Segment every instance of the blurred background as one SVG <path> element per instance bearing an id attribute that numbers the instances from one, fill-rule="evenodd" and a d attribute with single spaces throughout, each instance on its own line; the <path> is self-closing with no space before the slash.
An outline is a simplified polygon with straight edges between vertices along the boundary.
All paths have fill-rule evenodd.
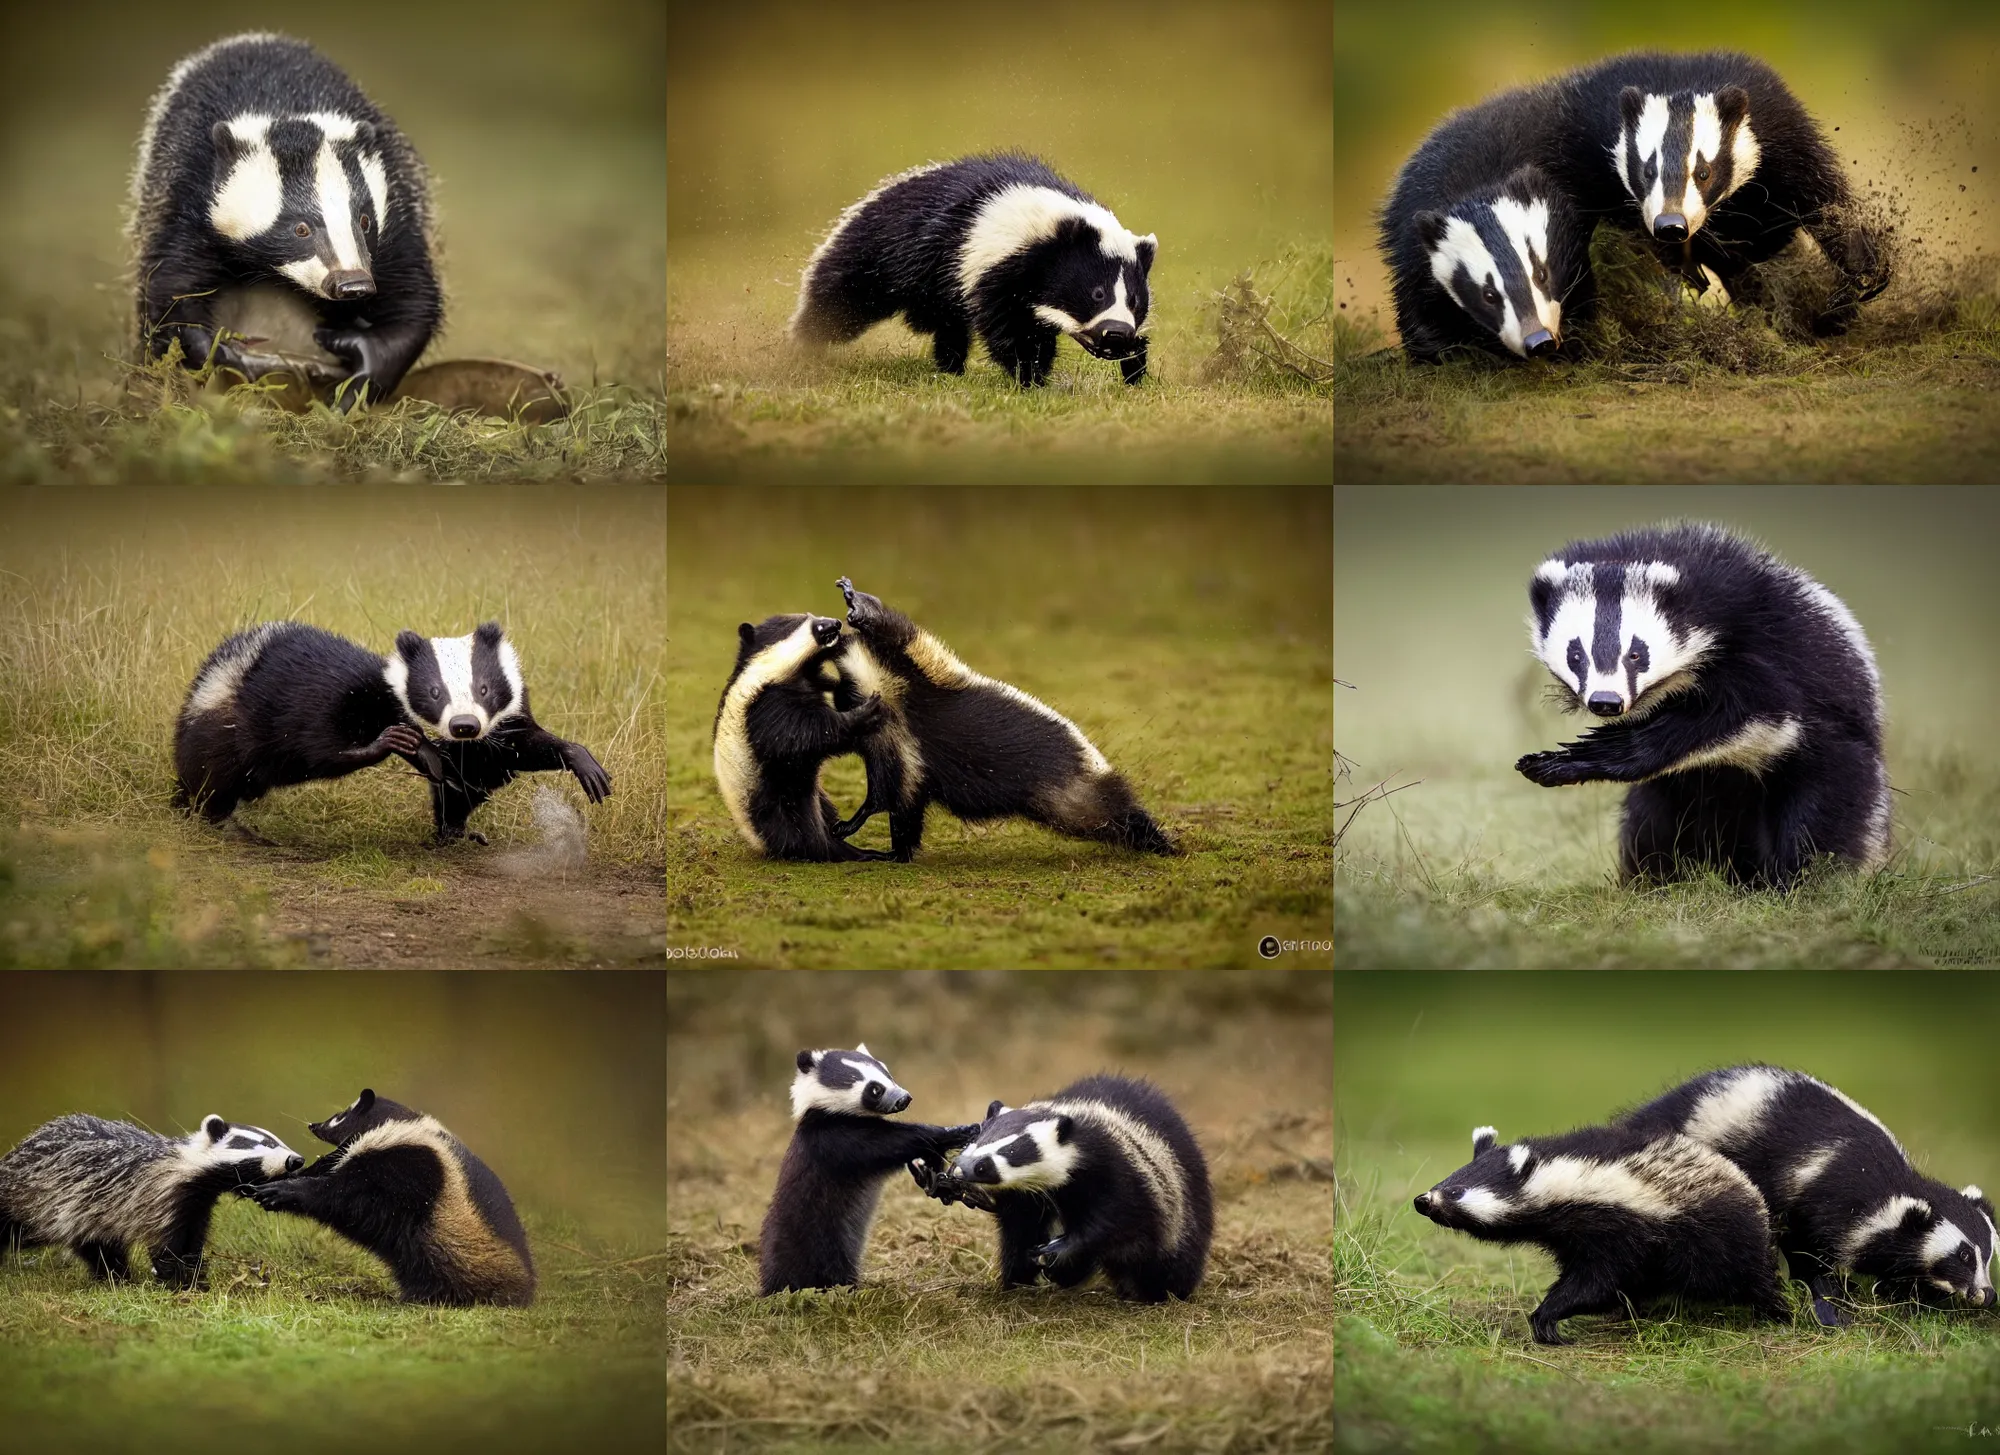
<path id="1" fill-rule="evenodd" d="M 279 30 L 319 46 L 400 126 L 432 172 L 448 321 L 429 359 L 492 355 L 559 370 L 570 382 L 653 383 L 662 362 L 664 140 L 660 120 L 666 8 L 650 0 L 577 0 L 554 8 L 518 0 L 415 5 L 359 0 L 330 9 L 282 12 L 243 0 L 226 0 L 191 11 L 100 0 L 9 9 L 0 66 L 0 226 L 0 346 L 87 380 L 115 377 L 100 355 L 124 356 L 132 308 L 122 227 L 128 176 L 148 102 L 177 60 L 211 41 L 245 30 Z"/>
<path id="2" fill-rule="evenodd" d="M 1686 12 L 1596 0 L 1431 0 L 1414 6 L 1387 0 L 1342 0 L 1334 30 L 1334 178 L 1336 195 L 1350 200 L 1335 220 L 1336 295 L 1344 315 L 1365 317 L 1380 308 L 1383 327 L 1393 327 L 1387 274 L 1376 250 L 1374 216 L 1403 164 L 1447 112 L 1625 50 L 1726 48 L 1750 52 L 1773 66 L 1823 127 L 1858 189 L 1900 195 L 1907 219 L 1905 239 L 1921 238 L 1933 253 L 1994 251 L 2000 175 L 2000 8 L 1980 0 L 1916 0 L 1891 6 L 1857 0 L 1751 0 L 1702 16 L 1715 24 L 1692 24 Z"/>

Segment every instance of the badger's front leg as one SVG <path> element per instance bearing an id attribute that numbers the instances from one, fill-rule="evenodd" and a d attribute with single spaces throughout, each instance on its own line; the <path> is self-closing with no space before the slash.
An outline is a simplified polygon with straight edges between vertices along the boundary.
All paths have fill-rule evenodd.
<path id="1" fill-rule="evenodd" d="M 1515 769 L 1540 786 L 1563 786 L 1593 781 L 1636 782 L 1665 773 L 1712 763 L 1737 761 L 1730 755 L 1755 751 L 1784 740 L 1786 724 L 1750 718 L 1745 714 L 1678 714 L 1668 707 L 1636 723 L 1613 723 L 1598 727 L 1584 737 L 1554 750 L 1527 754 L 1516 761 Z"/>
<path id="2" fill-rule="evenodd" d="M 436 752 L 417 729 L 405 723 L 395 723 L 387 727 L 369 744 L 345 750 L 335 756 L 339 771 L 330 776 L 338 776 L 380 763 L 392 755 L 403 757 L 434 781 L 442 775 L 442 765 Z"/>
<path id="3" fill-rule="evenodd" d="M 314 332 L 318 345 L 341 360 L 351 373 L 338 390 L 335 408 L 348 412 L 365 394 L 370 404 L 380 404 L 390 396 L 426 346 L 433 330 L 427 320 L 383 323 L 371 328 L 359 326 L 321 328 Z"/>
<path id="4" fill-rule="evenodd" d="M 1135 341 L 1134 352 L 1118 362 L 1124 382 L 1128 385 L 1136 385 L 1142 382 L 1146 376 L 1148 359 L 1146 339 L 1140 338 Z"/>

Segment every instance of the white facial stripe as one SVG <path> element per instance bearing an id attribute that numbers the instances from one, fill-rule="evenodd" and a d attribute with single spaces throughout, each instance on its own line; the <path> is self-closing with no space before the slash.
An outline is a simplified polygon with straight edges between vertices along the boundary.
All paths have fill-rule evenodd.
<path id="1" fill-rule="evenodd" d="M 1099 204 L 1083 202 L 1045 186 L 1017 182 L 984 199 L 975 215 L 962 247 L 957 270 L 961 291 L 969 299 L 980 278 L 1007 257 L 1053 235 L 1064 221 L 1076 217 L 1095 229 L 1102 255 L 1136 263 L 1138 239 L 1122 226 L 1113 214 Z"/>
<path id="2" fill-rule="evenodd" d="M 319 293 L 323 291 L 323 284 L 330 271 L 316 256 L 280 265 L 278 271 L 288 277 L 304 290 L 310 293 Z"/>
<path id="3" fill-rule="evenodd" d="M 1933 1264 L 1955 1253 L 1961 1244 L 1970 1245 L 1970 1239 L 1953 1223 L 1948 1220 L 1940 1220 L 1927 1235 L 1921 1248 L 1921 1259 L 1926 1264 Z"/>
<path id="4" fill-rule="evenodd" d="M 1461 265 L 1476 286 L 1483 287 L 1490 281 L 1501 294 L 1502 323 L 1496 337 L 1516 356 L 1526 357 L 1524 332 L 1510 296 L 1501 284 L 1501 270 L 1473 224 L 1460 217 L 1448 217 L 1436 249 L 1429 255 L 1433 276 L 1455 303 L 1459 301 L 1452 282 Z"/>
<path id="5" fill-rule="evenodd" d="M 1526 205 L 1504 195 L 1492 203 L 1491 212 L 1514 248 L 1523 275 L 1527 280 L 1541 326 L 1560 339 L 1561 329 L 1561 303 L 1535 281 L 1535 259 L 1540 258 L 1545 266 L 1549 255 L 1548 233 L 1549 211 L 1546 201 L 1538 200 Z"/>
<path id="6" fill-rule="evenodd" d="M 1729 192 L 1732 193 L 1743 186 L 1753 175 L 1761 161 L 1761 147 L 1754 133 L 1750 113 L 1746 110 L 1736 129 L 1732 142 L 1732 167 Z"/>
<path id="7" fill-rule="evenodd" d="M 387 234 L 389 219 L 386 175 L 383 160 L 373 152 L 361 154 L 359 163 L 372 205 L 377 238 Z"/>
<path id="8" fill-rule="evenodd" d="M 282 213 L 283 189 L 277 158 L 264 143 L 263 132 L 268 126 L 268 118 L 239 118 L 230 125 L 233 134 L 247 121 L 262 122 L 262 126 L 248 128 L 254 134 L 242 138 L 254 148 L 235 162 L 209 209 L 209 221 L 219 234 L 239 243 L 269 231 Z"/>
<path id="9" fill-rule="evenodd" d="M 316 125 L 329 141 L 349 141 L 354 139 L 357 131 L 357 124 L 354 118 L 336 113 L 322 112 L 302 113 L 301 118 Z"/>
<path id="10" fill-rule="evenodd" d="M 1510 1209 L 1512 1205 L 1508 1200 L 1486 1188 L 1469 1188 L 1456 1206 L 1467 1216 L 1480 1222 L 1492 1222 Z"/>
<path id="11" fill-rule="evenodd" d="M 1693 673 L 1715 642 L 1714 634 L 1703 628 L 1690 629 L 1685 639 L 1677 638 L 1652 591 L 1678 583 L 1679 571 L 1665 563 L 1638 563 L 1624 569 L 1625 592 L 1619 604 L 1619 659 L 1609 671 L 1600 670 L 1594 657 L 1598 606 L 1591 563 L 1580 563 L 1566 568 L 1559 559 L 1550 559 L 1537 568 L 1536 578 L 1561 588 L 1546 634 L 1541 632 L 1537 618 L 1531 613 L 1528 622 L 1535 654 L 1559 680 L 1584 702 L 1594 693 L 1609 692 L 1617 695 L 1625 712 L 1650 711 L 1659 701 L 1647 697 L 1657 689 L 1659 699 L 1693 685 Z M 1635 672 L 1625 658 L 1635 637 L 1647 647 L 1646 666 Z M 1572 642 L 1581 643 L 1582 677 L 1569 656 Z"/>
<path id="12" fill-rule="evenodd" d="M 247 113 L 230 119 L 227 124 L 229 131 L 238 141 L 248 144 L 263 144 L 266 140 L 269 128 L 274 118 L 268 115 L 259 113 Z"/>
<path id="13" fill-rule="evenodd" d="M 1092 1125 L 1118 1143 L 1128 1163 L 1148 1185 L 1161 1218 L 1161 1240 L 1167 1247 L 1179 1244 L 1186 1217 L 1186 1172 L 1170 1145 L 1157 1131 L 1119 1108 L 1092 1098 L 1064 1098 L 1030 1104 Z M 1044 1151 L 1052 1167 L 1060 1167 L 1061 1181 L 1067 1181 L 1080 1152 L 1074 1141 L 1066 1147 L 1054 1147 L 1054 1122 L 1038 1124 L 1050 1127 Z M 1045 1182 L 1044 1186 L 1057 1186 L 1061 1182 Z"/>
<path id="14" fill-rule="evenodd" d="M 1714 95 L 1710 93 L 1695 96 L 1692 120 L 1692 135 L 1687 157 L 1688 173 L 1684 180 L 1678 179 L 1684 192 L 1683 212 L 1691 235 L 1706 221 L 1708 205 L 1700 183 L 1693 176 L 1698 161 L 1705 160 L 1712 166 L 1720 156 L 1722 141 L 1722 127 Z"/>
<path id="15" fill-rule="evenodd" d="M 1644 167 L 1649 159 L 1665 160 L 1661 155 L 1669 117 L 1669 104 L 1666 96 L 1656 94 L 1647 97 L 1634 134 L 1639 172 L 1638 178 L 1627 179 L 1627 188 L 1640 204 L 1642 215 L 1649 229 L 1657 216 L 1666 209 L 1663 205 L 1666 183 L 1663 165 L 1658 169 L 1654 182 L 1643 194 L 1637 188 L 1644 185 Z"/>
<path id="16" fill-rule="evenodd" d="M 1849 1231 L 1844 1252 L 1845 1259 L 1851 1263 L 1860 1250 L 1870 1239 L 1899 1225 L 1908 1210 L 1915 1209 L 1926 1215 L 1930 1213 L 1929 1204 L 1921 1199 L 1899 1194 L 1890 1198 L 1866 1218 L 1859 1222 Z"/>
<path id="17" fill-rule="evenodd" d="M 1520 1143 L 1511 1147 L 1508 1152 L 1508 1159 L 1511 1169 L 1517 1176 L 1521 1174 L 1531 1155 L 1531 1149 L 1526 1143 Z"/>
<path id="18" fill-rule="evenodd" d="M 1804 735 L 1800 719 L 1789 716 L 1779 720 L 1751 719 L 1734 735 L 1693 752 L 1663 770 L 1661 776 L 1706 766 L 1732 766 L 1759 776 L 1778 760 L 1796 749 Z"/>
<path id="19" fill-rule="evenodd" d="M 317 155 L 315 185 L 320 211 L 337 267 L 342 270 L 359 270 L 363 265 L 355 233 L 356 224 L 345 166 L 331 141 L 322 141 Z"/>
<path id="20" fill-rule="evenodd" d="M 1087 326 L 1065 311 L 1050 305 L 1037 304 L 1034 308 L 1035 315 L 1041 320 L 1072 336 L 1082 332 Z"/>

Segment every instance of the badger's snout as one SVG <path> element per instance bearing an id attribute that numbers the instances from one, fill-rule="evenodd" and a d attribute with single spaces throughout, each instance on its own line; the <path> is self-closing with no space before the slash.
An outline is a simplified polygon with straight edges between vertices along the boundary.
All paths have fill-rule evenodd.
<path id="1" fill-rule="evenodd" d="M 1092 351 L 1104 357 L 1112 358 L 1121 357 L 1131 352 L 1137 338 L 1136 331 L 1132 326 L 1121 321 L 1107 320 L 1081 335 L 1082 341 L 1088 344 Z"/>
<path id="2" fill-rule="evenodd" d="M 448 727 L 451 737 L 455 739 L 476 739 L 480 734 L 480 723 L 478 717 L 468 714 L 462 714 L 451 717 Z"/>
<path id="3" fill-rule="evenodd" d="M 812 626 L 812 634 L 816 642 L 822 647 L 830 645 L 837 640 L 840 634 L 841 622 L 834 618 L 820 618 L 815 620 Z"/>
<path id="4" fill-rule="evenodd" d="M 1554 353 L 1559 345 L 1551 332 L 1545 329 L 1536 329 L 1525 337 L 1523 342 L 1526 353 L 1531 357 L 1544 357 Z"/>
<path id="5" fill-rule="evenodd" d="M 1609 692 L 1595 692 L 1589 695 L 1587 703 L 1589 711 L 1596 715 L 1606 717 L 1613 717 L 1623 714 L 1623 703 L 1618 694 Z"/>
<path id="6" fill-rule="evenodd" d="M 1653 230 L 1656 237 L 1662 241 L 1673 243 L 1685 242 L 1689 235 L 1685 215 L 1678 213 L 1662 213 L 1655 220 Z"/>
<path id="7" fill-rule="evenodd" d="M 373 278 L 367 271 L 359 269 L 330 270 L 321 286 L 328 297 L 340 301 L 356 301 L 374 296 L 376 289 Z"/>
<path id="8" fill-rule="evenodd" d="M 304 1160 L 301 1155 L 294 1153 L 285 1158 L 285 1175 L 290 1175 L 300 1170 L 304 1164 Z"/>

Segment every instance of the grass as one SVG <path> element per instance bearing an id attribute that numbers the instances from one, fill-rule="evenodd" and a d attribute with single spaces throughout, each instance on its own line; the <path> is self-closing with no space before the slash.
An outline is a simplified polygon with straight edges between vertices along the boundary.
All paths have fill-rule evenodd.
<path id="1" fill-rule="evenodd" d="M 1638 1318 L 1582 1317 L 1565 1322 L 1566 1348 L 1532 1344 L 1526 1318 L 1555 1275 L 1540 1249 L 1486 1244 L 1431 1225 L 1411 1210 L 1410 1198 L 1470 1159 L 1469 1129 L 1491 1122 L 1508 1138 L 1599 1122 L 1702 1068 L 1759 1059 L 1809 1070 L 1852 1094 L 1896 1131 L 1920 1166 L 1957 1184 L 1989 1175 L 1999 1161 L 1991 1077 L 1979 1064 L 1936 1055 L 1929 996 L 1961 997 L 1967 1015 L 1980 1015 L 1996 998 L 1983 977 L 1728 976 L 1402 975 L 1341 974 L 1337 986 L 1336 1449 L 1353 1452 L 1504 1451 L 1514 1455 L 1596 1452 L 1848 1451 L 1858 1455 L 1963 1447 L 1969 1435 L 2000 1425 L 2000 1350 L 1991 1313 L 1882 1307 L 1856 1279 L 1852 1327 L 1820 1329 L 1796 1285 L 1791 1326 L 1750 1323 L 1746 1312 L 1660 1308 Z"/>
<path id="2" fill-rule="evenodd" d="M 1325 964 L 1329 913 L 1329 512 L 1324 491 L 847 491 L 830 511 L 823 496 L 793 490 L 671 490 L 668 569 L 674 634 L 668 671 L 669 801 L 668 935 L 676 946 L 723 952 L 745 966 L 1206 966 L 1254 964 L 1260 938 L 1315 942 L 1285 963 Z M 841 574 L 937 633 L 975 669 L 1017 685 L 1074 717 L 1188 855 L 1168 860 L 1065 839 L 1020 820 L 968 825 L 935 808 L 915 863 L 801 864 L 760 860 L 739 836 L 714 786 L 710 734 L 740 624 L 782 611 L 838 612 Z M 829 762 L 823 783 L 839 805 L 859 804 L 865 785 L 858 757 Z M 865 847 L 889 847 L 881 817 L 856 836 Z"/>
<path id="3" fill-rule="evenodd" d="M 1329 980 L 1324 975 L 866 976 L 745 977 L 678 972 L 669 977 L 669 1450 L 920 1452 L 969 1447 L 1015 1455 L 1111 1450 L 1284 1452 L 1326 1449 L 1329 1433 L 1327 1027 Z M 1023 1100 L 1107 1065 L 1156 1078 L 1172 1095 L 1202 1143 L 1216 1192 L 1216 1231 L 1205 1280 L 1191 1301 L 1147 1308 L 1124 1303 L 1102 1286 L 997 1292 L 986 1217 L 928 1202 L 900 1176 L 885 1188 L 857 1288 L 757 1298 L 756 1237 L 788 1130 L 781 1098 L 797 1045 L 852 1045 L 862 1035 L 916 1098 L 912 1116 L 972 1120 L 993 1094 Z M 1257 1077 L 1235 1074 L 1254 1055 Z M 937 1050 L 978 1043 L 974 1055 Z"/>
<path id="4" fill-rule="evenodd" d="M 337 491 L 15 491 L 7 498 L 13 527 L 0 545 L 0 774 L 8 830 L 0 834 L 0 962 L 45 966 L 207 963 L 642 963 L 658 955 L 658 871 L 666 852 L 657 644 L 665 629 L 660 553 L 665 503 L 652 487 L 600 485 L 556 491 L 519 487 L 413 502 L 401 489 L 357 486 Z M 502 619 L 520 653 L 538 721 L 590 747 L 614 779 L 611 798 L 589 806 L 566 774 L 521 777 L 474 816 L 495 847 L 430 848 L 429 797 L 416 777 L 393 766 L 278 791 L 239 811 L 277 850 L 240 843 L 172 809 L 171 726 L 199 662 L 232 630 L 278 617 L 306 620 L 382 651 L 405 626 L 429 635 L 461 634 L 483 619 Z M 586 820 L 592 862 L 565 882 L 509 878 L 504 853 L 534 840 L 529 811 L 538 788 L 561 794 Z"/>

